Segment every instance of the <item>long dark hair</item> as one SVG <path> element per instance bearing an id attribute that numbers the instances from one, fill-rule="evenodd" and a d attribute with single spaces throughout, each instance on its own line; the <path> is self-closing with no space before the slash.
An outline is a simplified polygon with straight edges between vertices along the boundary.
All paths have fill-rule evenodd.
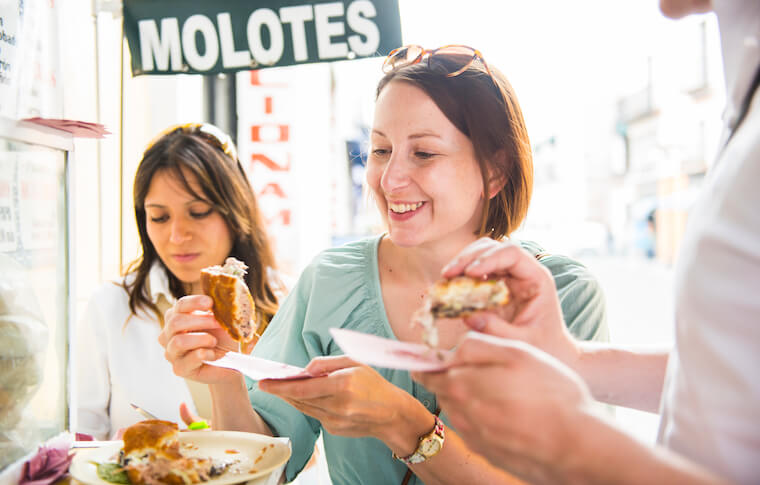
<path id="1" fill-rule="evenodd" d="M 505 76 L 493 67 L 489 65 L 492 76 L 480 62 L 473 62 L 463 73 L 453 76 L 446 76 L 459 68 L 446 66 L 446 57 L 442 56 L 432 65 L 425 61 L 391 70 L 380 81 L 377 88 L 377 97 L 392 80 L 409 83 L 423 90 L 436 104 L 453 125 L 472 142 L 483 180 L 483 186 L 486 197 L 478 235 L 499 239 L 517 229 L 526 216 L 532 192 L 533 180 L 533 167 L 531 147 L 526 127 L 515 92 Z M 489 180 L 493 176 L 505 184 L 494 197 L 489 199 Z M 453 59 L 452 63 L 461 62 Z"/>
<path id="2" fill-rule="evenodd" d="M 179 180 L 187 192 L 200 199 L 209 201 L 223 218 L 233 238 L 233 245 L 229 255 L 243 261 L 249 268 L 245 279 L 255 303 L 258 316 L 270 321 L 279 306 L 271 283 L 270 272 L 275 269 L 275 262 L 254 193 L 240 164 L 224 152 L 218 142 L 207 134 L 197 131 L 191 132 L 178 128 L 162 136 L 145 151 L 136 173 L 133 192 L 135 215 L 143 254 L 128 266 L 127 273 L 135 272 L 135 278 L 129 284 L 125 278 L 124 287 L 129 296 L 129 306 L 132 313 L 136 315 L 139 309 L 154 311 L 163 327 L 163 316 L 156 305 L 151 301 L 146 286 L 148 275 L 154 263 L 160 264 L 168 277 L 170 290 L 175 299 L 186 295 L 183 283 L 162 262 L 148 236 L 144 203 L 153 177 L 160 171 L 167 171 Z M 200 195 L 190 186 L 183 170 L 194 176 L 200 187 Z"/>

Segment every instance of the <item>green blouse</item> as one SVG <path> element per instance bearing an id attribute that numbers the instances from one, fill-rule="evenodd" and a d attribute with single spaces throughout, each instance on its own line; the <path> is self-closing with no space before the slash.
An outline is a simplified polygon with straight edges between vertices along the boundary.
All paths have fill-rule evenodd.
<path id="1" fill-rule="evenodd" d="M 253 353 L 257 356 L 302 367 L 307 365 L 314 357 L 343 354 L 328 332 L 331 327 L 347 328 L 388 338 L 395 338 L 385 312 L 378 273 L 377 250 L 381 237 L 372 237 L 327 250 L 318 255 L 304 271 L 295 287 L 284 301 Z M 273 395 L 258 391 L 253 381 L 248 380 L 250 401 L 255 409 L 269 425 L 276 436 L 285 436 L 291 439 L 293 452 L 286 468 L 286 479 L 291 482 L 305 466 L 312 454 L 316 440 L 322 431 L 330 477 L 334 485 L 373 484 L 400 484 L 407 469 L 403 463 L 392 458 L 391 452 L 381 441 L 371 437 L 351 438 L 333 435 L 323 430 L 318 420 L 305 415 Z M 543 254 L 542 249 L 533 243 L 520 242 L 524 248 L 538 257 L 554 276 L 566 324 L 576 338 L 584 340 L 607 340 L 607 333 L 604 298 L 597 282 L 584 266 L 566 257 Z M 388 381 L 410 393 L 433 413 L 437 408 L 436 396 L 411 379 L 407 371 L 379 368 L 378 372 Z M 445 413 L 441 413 L 441 419 L 449 426 Z M 422 483 L 414 477 L 409 483 Z"/>

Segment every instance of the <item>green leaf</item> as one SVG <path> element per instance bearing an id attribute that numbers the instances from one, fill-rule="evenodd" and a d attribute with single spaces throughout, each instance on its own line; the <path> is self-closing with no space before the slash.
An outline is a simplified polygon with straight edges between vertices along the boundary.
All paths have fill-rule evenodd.
<path id="1" fill-rule="evenodd" d="M 97 463 L 97 473 L 98 477 L 107 482 L 120 484 L 131 485 L 131 483 L 125 470 L 117 463 Z"/>

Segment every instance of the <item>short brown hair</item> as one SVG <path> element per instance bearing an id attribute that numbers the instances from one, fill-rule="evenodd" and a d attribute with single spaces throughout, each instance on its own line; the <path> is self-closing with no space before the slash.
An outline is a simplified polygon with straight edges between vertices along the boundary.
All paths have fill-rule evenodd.
<path id="1" fill-rule="evenodd" d="M 392 81 L 409 83 L 423 90 L 458 130 L 468 137 L 473 144 L 476 158 L 480 167 L 486 199 L 478 235 L 498 239 L 507 236 L 521 224 L 526 216 L 532 192 L 533 178 L 532 154 L 527 130 L 515 92 L 505 76 L 493 67 L 489 66 L 492 76 L 481 62 L 473 62 L 463 73 L 450 77 L 446 74 L 458 69 L 446 70 L 446 60 L 442 58 L 431 66 L 425 61 L 399 68 L 388 73 L 379 81 L 376 96 Z M 492 176 L 503 183 L 503 187 L 492 199 L 488 198 L 489 180 Z"/>
<path id="2" fill-rule="evenodd" d="M 221 149 L 205 139 L 206 135 L 200 132 L 192 133 L 177 129 L 162 136 L 145 151 L 136 173 L 133 192 L 135 216 L 143 254 L 130 264 L 127 271 L 136 273 L 135 279 L 124 287 L 129 295 L 129 305 L 133 315 L 140 308 L 153 310 L 163 325 L 163 317 L 148 295 L 145 287 L 150 269 L 155 262 L 159 262 L 167 273 L 170 290 L 176 299 L 186 295 L 181 281 L 162 262 L 147 233 L 145 201 L 152 179 L 159 172 L 170 172 L 189 193 L 200 199 L 209 201 L 223 218 L 232 236 L 233 245 L 229 255 L 243 261 L 249 269 L 245 279 L 255 303 L 257 312 L 269 322 L 279 306 L 270 279 L 270 272 L 275 269 L 275 261 L 252 188 L 240 164 Z M 194 176 L 200 187 L 201 194 L 196 193 L 188 182 L 184 171 Z"/>

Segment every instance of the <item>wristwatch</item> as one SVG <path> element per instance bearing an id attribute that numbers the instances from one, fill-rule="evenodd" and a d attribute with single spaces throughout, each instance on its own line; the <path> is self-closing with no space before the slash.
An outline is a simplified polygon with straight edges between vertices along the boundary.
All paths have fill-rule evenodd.
<path id="1" fill-rule="evenodd" d="M 434 416 L 435 420 L 435 425 L 432 431 L 427 434 L 420 437 L 417 448 L 412 454 L 405 457 L 400 457 L 393 453 L 393 457 L 403 462 L 408 465 L 421 463 L 434 456 L 442 449 L 445 437 L 444 426 L 438 416 Z"/>

